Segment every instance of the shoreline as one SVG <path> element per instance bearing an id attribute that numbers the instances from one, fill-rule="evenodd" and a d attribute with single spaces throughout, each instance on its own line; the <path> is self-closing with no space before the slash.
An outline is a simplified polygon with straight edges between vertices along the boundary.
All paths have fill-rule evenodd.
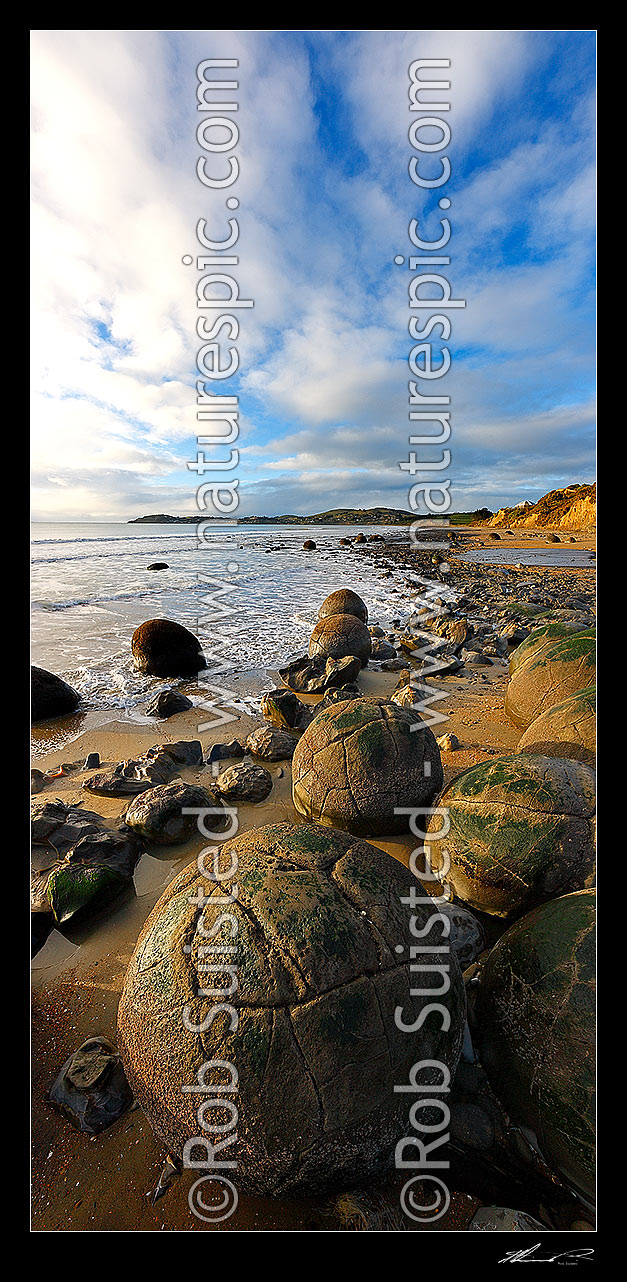
<path id="1" fill-rule="evenodd" d="M 186 1172 L 165 1197 L 153 1205 L 148 1195 L 155 1188 L 166 1153 L 137 1107 L 95 1138 L 78 1132 L 46 1102 L 46 1093 L 63 1062 L 88 1037 L 99 1033 L 115 1041 L 117 1005 L 126 969 L 142 924 L 171 879 L 197 855 L 203 844 L 200 836 L 180 847 L 147 847 L 135 871 L 134 890 L 80 928 L 62 935 L 55 929 L 33 961 L 33 1231 L 187 1231 L 206 1228 L 190 1214 L 185 1198 L 192 1173 Z M 194 706 L 164 721 L 151 723 L 96 710 L 59 719 L 57 743 L 50 722 L 43 732 L 54 743 L 35 760 L 39 769 L 55 769 L 65 762 L 82 764 L 89 752 L 99 751 L 103 768 L 158 744 L 200 738 L 204 750 L 233 736 L 243 741 L 253 727 L 263 722 L 262 714 L 229 708 L 237 719 L 198 734 L 198 721 L 209 719 L 207 713 Z M 507 661 L 496 658 L 492 666 L 463 668 L 459 675 L 438 676 L 434 683 L 450 692 L 440 705 L 448 720 L 433 733 L 455 733 L 461 743 L 457 751 L 442 751 L 445 786 L 462 771 L 499 753 L 515 752 L 521 732 L 506 718 L 503 705 L 507 676 Z M 505 612 L 515 609 L 517 588 L 523 597 L 532 582 L 540 585 L 535 595 L 561 595 L 571 595 L 574 582 L 588 598 L 595 570 L 574 568 L 514 571 L 498 566 L 477 566 L 460 560 L 458 540 L 450 559 L 452 587 L 459 588 L 461 603 L 471 587 L 492 623 L 498 597 Z M 236 1214 L 222 1227 L 230 1231 L 340 1231 L 343 1227 L 331 1197 L 278 1202 L 260 1198 L 243 1198 Z M 281 820 L 302 823 L 292 804 L 290 762 L 263 762 L 273 777 L 273 789 L 265 802 L 239 805 L 239 832 Z M 361 544 L 368 558 L 378 558 L 393 601 L 406 575 L 433 576 L 432 551 L 413 550 L 404 542 Z M 47 783 L 36 799 L 69 801 L 99 813 L 108 825 L 119 819 L 129 802 L 126 798 L 97 796 L 82 790 L 82 781 L 92 772 L 78 769 Z M 442 1221 L 428 1227 L 437 1231 L 465 1229 L 482 1199 L 465 1191 L 452 1190 L 451 1208 Z M 397 684 L 398 673 L 367 667 L 358 680 L 364 694 L 389 696 Z M 409 835 L 367 839 L 406 865 L 416 841 Z M 203 768 L 183 768 L 179 777 L 188 782 L 203 782 Z M 77 715 L 90 720 L 71 737 L 62 737 Z M 483 538 L 488 547 L 487 531 L 464 528 L 464 541 Z M 394 1178 L 376 1186 L 376 1193 L 394 1195 Z M 482 918 L 488 938 L 504 926 Z M 528 546 L 528 539 L 513 538 L 506 547 Z M 315 705 L 321 696 L 301 695 L 303 702 Z M 549 546 L 539 532 L 533 536 L 537 546 Z M 268 678 L 282 684 L 276 672 L 268 671 Z M 333 572 L 329 568 L 328 591 L 333 590 Z M 410 1222 L 402 1227 L 425 1232 Z M 399 616 L 406 609 L 399 595 Z M 126 1193 L 119 1198 L 120 1179 Z"/>

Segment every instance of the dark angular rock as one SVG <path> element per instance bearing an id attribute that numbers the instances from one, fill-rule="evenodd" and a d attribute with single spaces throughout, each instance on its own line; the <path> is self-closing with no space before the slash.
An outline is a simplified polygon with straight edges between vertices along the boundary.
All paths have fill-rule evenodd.
<path id="1" fill-rule="evenodd" d="M 31 666 L 31 721 L 35 722 L 69 713 L 75 710 L 80 701 L 80 695 L 57 675 L 35 666 Z"/>
<path id="2" fill-rule="evenodd" d="M 278 688 L 263 695 L 261 702 L 261 713 L 272 725 L 281 729 L 304 729 L 312 719 L 313 711 L 299 700 L 297 696 L 291 690 Z"/>
<path id="3" fill-rule="evenodd" d="M 141 848 L 135 836 L 124 825 L 115 830 L 106 827 L 100 816 L 79 807 L 68 806 L 58 800 L 46 803 L 36 802 L 32 806 L 31 905 L 33 917 L 48 917 L 47 929 L 43 923 L 34 923 L 33 937 L 43 942 L 53 924 L 61 925 L 102 907 L 131 884 L 132 876 L 141 853 Z"/>
<path id="4" fill-rule="evenodd" d="M 50 1091 L 50 1102 L 79 1130 L 91 1135 L 96 1135 L 111 1125 L 127 1111 L 133 1102 L 133 1095 L 125 1075 L 121 1059 L 114 1045 L 104 1037 L 97 1036 L 88 1040 L 66 1061 Z"/>
<path id="5" fill-rule="evenodd" d="M 160 845 L 173 845 L 185 842 L 198 833 L 198 815 L 183 812 L 194 808 L 206 810 L 204 825 L 209 831 L 216 832 L 223 831 L 227 825 L 226 813 L 210 813 L 214 811 L 222 811 L 222 802 L 213 788 L 191 784 L 178 780 L 166 785 L 156 786 L 133 800 L 125 813 L 125 821 L 129 828 L 144 840 Z"/>
<path id="6" fill-rule="evenodd" d="M 215 761 L 230 759 L 238 759 L 244 757 L 246 753 L 245 747 L 236 739 L 226 743 L 219 743 L 212 745 L 206 757 L 206 764 L 210 765 Z"/>
<path id="7" fill-rule="evenodd" d="M 173 690 L 167 690 L 159 693 L 146 708 L 146 715 L 165 719 L 193 707 L 192 701 L 181 693 Z"/>
<path id="8" fill-rule="evenodd" d="M 256 764 L 240 762 L 230 767 L 217 777 L 216 785 L 220 793 L 230 801 L 245 801 L 253 803 L 263 800 L 268 796 L 272 789 L 273 783 L 271 774 L 266 768 Z"/>

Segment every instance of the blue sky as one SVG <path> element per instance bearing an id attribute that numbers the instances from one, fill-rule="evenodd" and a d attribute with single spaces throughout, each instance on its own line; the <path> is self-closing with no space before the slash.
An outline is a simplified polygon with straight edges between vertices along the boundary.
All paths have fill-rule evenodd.
<path id="1" fill-rule="evenodd" d="M 436 200 L 419 192 L 409 180 L 407 69 L 414 57 L 451 58 L 451 93 L 450 270 L 454 295 L 468 302 L 453 318 L 452 368 L 441 386 L 452 397 L 452 498 L 456 510 L 535 499 L 554 486 L 592 479 L 594 467 L 594 35 L 589 32 L 180 32 L 48 31 L 33 36 L 33 309 L 34 313 L 33 510 L 34 519 L 117 520 L 157 511 L 192 513 L 196 479 L 184 464 L 195 456 L 196 272 L 180 260 L 196 250 L 194 229 L 200 216 L 221 229 L 225 198 L 205 191 L 196 176 L 196 65 L 204 57 L 238 57 L 240 144 L 238 278 L 242 295 L 256 300 L 254 310 L 241 313 L 240 372 L 231 385 L 240 397 L 240 515 L 317 512 L 335 506 L 406 506 L 407 478 L 397 465 L 407 454 L 407 268 L 394 265 L 395 254 L 408 254 L 407 222 L 417 216 L 426 236 L 434 234 Z"/>

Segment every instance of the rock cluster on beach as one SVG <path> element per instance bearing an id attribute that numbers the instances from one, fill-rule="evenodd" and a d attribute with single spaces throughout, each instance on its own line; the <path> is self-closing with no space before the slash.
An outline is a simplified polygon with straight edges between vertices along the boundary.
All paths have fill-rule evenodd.
<path id="1" fill-rule="evenodd" d="M 203 980 L 207 942 L 213 929 L 218 947 L 232 941 L 219 925 L 224 887 L 217 883 L 199 914 L 195 859 L 174 877 L 146 920 L 129 966 L 119 1007 L 117 1064 L 177 1171 L 184 1143 L 197 1129 L 194 1098 L 180 1089 L 209 1060 L 217 1090 L 220 1060 L 236 1063 L 239 1079 L 238 1190 L 275 1197 L 342 1190 L 393 1171 L 395 1145 L 407 1131 L 407 1100 L 395 1090 L 418 1060 L 440 1061 L 451 1071 L 449 1155 L 455 1180 L 486 1202 L 467 1225 L 473 1231 L 539 1231 L 551 1226 L 554 1205 L 571 1213 L 592 1200 L 592 948 L 594 917 L 594 622 L 588 590 L 561 584 L 552 595 L 541 572 L 515 578 L 455 561 L 456 598 L 448 590 L 449 562 L 403 551 L 407 586 L 415 594 L 422 585 L 411 574 L 431 574 L 433 608 L 411 602 L 386 629 L 371 621 L 366 603 L 354 590 L 338 589 L 322 602 L 307 651 L 281 666 L 278 684 L 258 700 L 262 720 L 238 740 L 213 744 L 206 755 L 199 740 L 165 742 L 80 780 L 86 792 L 131 801 L 116 829 L 77 807 L 34 802 L 34 843 L 42 869 L 34 879 L 34 904 L 52 926 L 99 905 L 96 882 L 122 867 L 127 887 L 143 847 L 169 847 L 195 838 L 197 809 L 215 812 L 205 823 L 220 841 L 228 808 L 260 805 L 259 825 L 277 779 L 285 778 L 278 811 L 301 821 L 251 826 L 221 847 L 237 857 L 237 893 L 227 911 L 235 921 L 240 984 L 229 998 L 239 1017 L 230 1036 L 225 1021 L 205 1022 L 212 1004 Z M 460 673 L 479 686 L 491 668 L 503 686 L 509 669 L 504 712 L 522 733 L 515 751 L 484 747 L 491 757 L 473 766 L 455 764 L 465 748 L 463 729 L 435 737 L 422 707 L 440 678 L 454 686 Z M 133 663 L 156 678 L 196 675 L 206 663 L 198 639 L 169 620 L 150 620 L 133 634 Z M 432 930 L 427 944 L 446 951 L 448 1027 L 417 1019 L 423 1005 L 409 953 Z M 63 1067 L 57 1088 L 64 1114 L 78 1126 L 83 1105 L 75 1083 L 99 1087 L 98 1067 L 116 1048 L 87 1043 Z M 437 810 L 429 825 L 424 884 L 379 846 L 408 835 L 415 808 Z M 356 536 L 360 555 L 378 557 L 382 576 L 397 570 L 401 556 L 385 540 Z M 193 706 L 178 690 L 161 691 L 145 711 L 163 719 Z M 385 696 L 368 693 L 369 670 L 398 673 Z M 426 991 L 440 986 L 439 951 L 419 979 Z M 95 1093 L 94 1113 L 107 1119 L 113 1104 Z M 399 1007 L 416 1030 L 402 1034 L 394 1018 Z M 184 1026 L 182 1012 L 203 1033 L 192 1038 Z M 429 902 L 406 908 L 416 887 Z M 453 898 L 438 902 L 440 878 Z"/>

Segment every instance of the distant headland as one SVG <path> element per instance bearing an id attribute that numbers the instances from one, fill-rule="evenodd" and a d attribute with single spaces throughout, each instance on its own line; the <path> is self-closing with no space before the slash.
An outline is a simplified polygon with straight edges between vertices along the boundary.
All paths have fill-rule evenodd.
<path id="1" fill-rule="evenodd" d="M 222 524 L 227 523 L 255 525 L 259 524 L 276 525 L 353 525 L 362 524 L 367 525 L 404 526 L 412 524 L 417 518 L 416 514 L 403 510 L 384 507 L 375 507 L 370 509 L 332 509 L 319 514 L 305 515 L 288 514 L 277 516 L 252 516 L 235 518 L 203 517 L 200 513 L 190 516 L 175 516 L 164 514 L 153 514 L 132 519 L 128 523 L 164 524 L 183 523 L 197 523 L 202 520 L 214 520 Z M 485 520 L 493 515 L 487 507 L 473 513 L 450 513 L 450 519 L 454 524 L 464 520 Z M 429 519 L 424 517 L 417 519 Z"/>

